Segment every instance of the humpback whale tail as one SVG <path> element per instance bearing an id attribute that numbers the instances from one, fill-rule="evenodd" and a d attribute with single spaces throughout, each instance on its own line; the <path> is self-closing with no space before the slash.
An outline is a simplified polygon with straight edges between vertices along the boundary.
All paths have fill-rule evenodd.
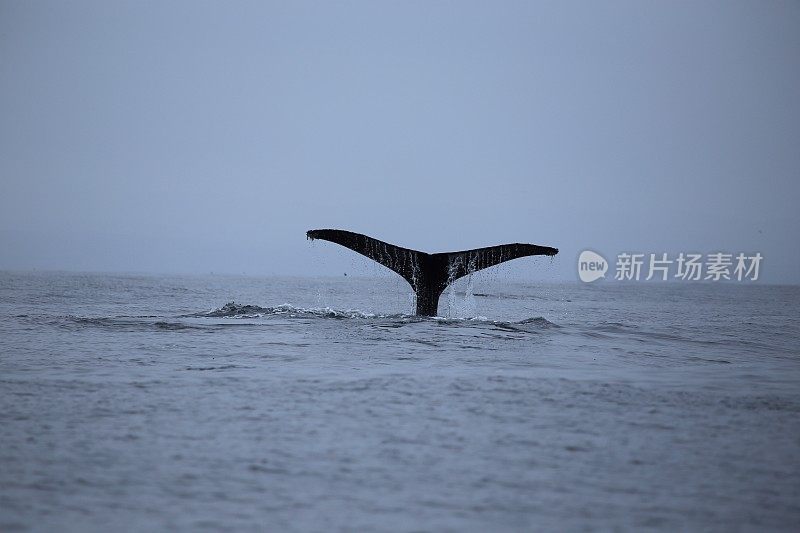
<path id="1" fill-rule="evenodd" d="M 397 246 L 358 233 L 333 229 L 319 229 L 306 232 L 309 240 L 320 239 L 330 241 L 355 251 L 389 268 L 404 278 L 411 286 L 416 296 L 416 314 L 424 316 L 436 316 L 438 311 L 438 298 L 449 284 L 462 276 L 517 258 L 535 255 L 545 255 L 552 256 L 558 254 L 558 249 L 550 247 L 519 243 L 507 244 L 462 251 L 431 254 Z"/>

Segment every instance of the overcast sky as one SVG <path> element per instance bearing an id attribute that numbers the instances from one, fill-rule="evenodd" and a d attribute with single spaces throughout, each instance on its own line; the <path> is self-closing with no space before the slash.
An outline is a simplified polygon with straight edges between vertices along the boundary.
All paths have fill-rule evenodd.
<path id="1" fill-rule="evenodd" d="M 762 252 L 763 281 L 800 283 L 800 2 L 782 2 L 382 2 L 0 1 L 0 6 L 0 268 L 111 271 L 339 274 L 349 252 L 304 240 L 307 228 L 334 227 L 362 232 L 401 245 L 434 253 L 516 241 L 556 246 L 562 251 L 550 270 L 574 280 L 577 253 L 588 247 L 612 257 L 619 252 Z M 533 280 L 544 260 L 517 260 Z"/>

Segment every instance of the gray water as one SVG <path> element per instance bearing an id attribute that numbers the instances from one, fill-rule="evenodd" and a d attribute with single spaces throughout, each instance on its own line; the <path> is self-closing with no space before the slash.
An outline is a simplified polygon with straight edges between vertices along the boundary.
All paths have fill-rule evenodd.
<path id="1" fill-rule="evenodd" d="M 413 303 L 403 280 L 338 278 L 158 277 L 87 274 L 0 273 L 0 530 L 77 531 L 234 530 L 307 531 L 442 531 L 689 530 L 734 531 L 795 530 L 800 522 L 800 288 L 735 284 L 540 284 L 488 279 L 464 282 L 441 300 L 440 313 L 452 318 L 419 319 L 408 314 Z"/>

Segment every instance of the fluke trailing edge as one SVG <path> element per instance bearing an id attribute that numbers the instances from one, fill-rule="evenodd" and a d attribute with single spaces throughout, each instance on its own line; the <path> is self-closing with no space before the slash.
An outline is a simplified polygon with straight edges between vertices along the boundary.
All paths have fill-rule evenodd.
<path id="1" fill-rule="evenodd" d="M 447 286 L 457 279 L 471 273 L 517 258 L 535 255 L 555 256 L 559 250 L 553 247 L 514 243 L 462 251 L 431 254 L 397 246 L 358 233 L 333 229 L 319 229 L 307 231 L 307 238 L 327 240 L 351 249 L 389 268 L 400 275 L 410 284 L 416 295 L 416 315 L 436 316 L 438 311 L 438 299 Z"/>

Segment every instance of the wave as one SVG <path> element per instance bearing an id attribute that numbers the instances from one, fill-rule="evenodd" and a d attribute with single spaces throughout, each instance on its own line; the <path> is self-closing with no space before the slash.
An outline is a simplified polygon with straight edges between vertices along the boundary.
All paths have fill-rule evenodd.
<path id="1" fill-rule="evenodd" d="M 531 324 L 548 328 L 551 327 L 560 328 L 561 326 L 542 317 L 533 317 L 514 323 L 523 325 L 526 324 Z"/>
<path id="2" fill-rule="evenodd" d="M 165 320 L 165 317 L 155 316 L 147 316 L 137 317 L 131 316 L 97 317 L 66 316 L 66 317 L 52 321 L 54 325 L 63 327 L 78 326 L 101 327 L 107 327 L 132 331 L 153 329 L 169 331 L 196 330 L 204 330 L 208 328 L 201 325 Z M 154 321 L 149 320 L 155 318 L 161 319 Z"/>
<path id="3" fill-rule="evenodd" d="M 538 299 L 540 298 L 532 295 L 528 295 L 505 293 L 485 293 L 477 292 L 472 295 L 476 297 L 487 298 L 501 299 L 524 300 L 529 300 Z M 466 293 L 456 293 L 462 295 Z"/>
<path id="4" fill-rule="evenodd" d="M 401 318 L 412 317 L 412 315 L 396 314 L 382 314 L 368 313 L 355 309 L 339 310 L 328 307 L 312 308 L 297 307 L 287 303 L 273 307 L 264 307 L 248 304 L 237 304 L 232 301 L 219 308 L 211 311 L 197 313 L 183 316 L 198 318 L 206 317 L 217 318 L 256 318 L 268 316 L 285 316 L 290 318 L 309 317 L 342 319 L 351 318 L 367 319 L 374 318 Z"/>
<path id="5" fill-rule="evenodd" d="M 214 310 L 174 316 L 152 315 L 123 315 L 99 317 L 73 316 L 51 317 L 44 322 L 60 328 L 72 329 L 85 327 L 114 329 L 120 331 L 150 331 L 154 330 L 168 332 L 209 332 L 238 327 L 256 327 L 267 325 L 273 319 L 336 320 L 356 321 L 382 328 L 397 328 L 418 325 L 429 327 L 482 328 L 512 332 L 537 333 L 547 329 L 563 327 L 542 317 L 532 317 L 517 321 L 495 320 L 483 316 L 469 317 L 426 317 L 399 313 L 389 314 L 371 313 L 356 309 L 341 310 L 328 307 L 318 307 L 306 308 L 285 304 L 269 307 L 230 302 Z"/>
<path id="6" fill-rule="evenodd" d="M 428 317 L 398 313 L 391 314 L 369 313 L 357 309 L 339 310 L 328 307 L 310 308 L 297 307 L 287 303 L 272 307 L 263 307 L 255 305 L 230 302 L 215 310 L 186 315 L 185 317 L 200 318 L 204 317 L 219 318 L 256 318 L 272 316 L 281 316 L 289 318 L 302 318 L 355 319 L 395 319 L 405 322 L 416 322 L 433 321 L 440 324 L 456 324 L 485 323 L 495 325 L 529 325 L 547 328 L 560 326 L 542 317 L 532 317 L 517 321 L 498 321 L 483 316 L 467 317 Z"/>

